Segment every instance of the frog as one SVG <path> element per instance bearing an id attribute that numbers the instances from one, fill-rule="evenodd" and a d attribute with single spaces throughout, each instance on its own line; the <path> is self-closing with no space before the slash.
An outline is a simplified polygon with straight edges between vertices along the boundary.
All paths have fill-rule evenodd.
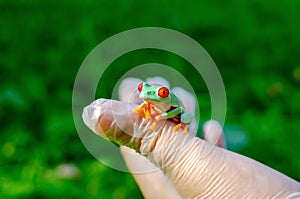
<path id="1" fill-rule="evenodd" d="M 183 128 L 183 133 L 186 134 L 188 133 L 189 124 L 190 124 L 193 118 L 193 114 L 190 112 L 185 110 L 184 106 L 181 100 L 168 88 L 164 86 L 158 85 L 150 84 L 146 82 L 143 82 L 138 85 L 139 98 L 144 101 L 133 111 L 137 114 L 147 119 L 152 119 L 154 123 L 149 127 L 154 131 L 158 121 L 163 119 L 171 121 L 177 124 L 172 128 L 176 132 L 181 128 Z"/>

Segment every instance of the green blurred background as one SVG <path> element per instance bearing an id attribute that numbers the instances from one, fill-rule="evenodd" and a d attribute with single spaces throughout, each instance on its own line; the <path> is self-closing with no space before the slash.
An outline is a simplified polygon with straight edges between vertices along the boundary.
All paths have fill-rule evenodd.
<path id="1" fill-rule="evenodd" d="M 218 66 L 223 78 L 226 89 L 228 102 L 226 124 L 227 137 L 233 140 L 242 137 L 236 143 L 232 142 L 230 148 L 240 153 L 255 159 L 299 181 L 300 177 L 299 143 L 300 139 L 300 63 L 299 59 L 300 35 L 300 2 L 296 0 L 279 1 L 263 0 L 241 1 L 237 0 L 200 2 L 200 1 L 179 2 L 143 1 L 124 1 L 117 3 L 106 1 L 74 1 L 62 0 L 58 2 L 30 0 L 26 1 L 2 1 L 0 3 L 0 65 L 1 69 L 0 104 L 1 109 L 0 160 L 0 198 L 143 198 L 131 175 L 108 168 L 95 160 L 84 147 L 77 135 L 72 116 L 71 98 L 73 83 L 80 65 L 89 52 L 100 42 L 113 35 L 128 29 L 147 26 L 155 26 L 173 29 L 188 35 L 195 39 L 207 50 Z M 164 63 L 172 66 L 185 75 L 191 74 L 190 67 L 183 67 L 184 61 L 173 55 L 163 52 L 154 51 L 149 54 L 148 50 L 125 55 L 115 62 L 105 73 L 104 78 L 108 83 L 101 90 L 101 97 L 110 97 L 112 89 L 120 76 L 134 65 L 152 62 Z M 209 118 L 210 102 L 204 85 L 200 84 L 197 76 L 188 78 L 201 102 L 202 122 Z M 121 65 L 125 67 L 116 71 L 116 67 Z"/>

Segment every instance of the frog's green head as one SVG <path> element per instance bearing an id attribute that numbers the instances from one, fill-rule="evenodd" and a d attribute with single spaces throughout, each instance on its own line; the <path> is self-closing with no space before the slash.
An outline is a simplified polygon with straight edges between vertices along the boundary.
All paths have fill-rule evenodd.
<path id="1" fill-rule="evenodd" d="M 144 100 L 149 102 L 153 102 L 153 103 L 157 102 L 161 103 L 162 102 L 171 102 L 171 93 L 168 88 L 162 86 L 152 85 L 147 84 L 149 83 L 144 82 L 139 84 L 138 89 L 140 93 L 139 97 Z"/>

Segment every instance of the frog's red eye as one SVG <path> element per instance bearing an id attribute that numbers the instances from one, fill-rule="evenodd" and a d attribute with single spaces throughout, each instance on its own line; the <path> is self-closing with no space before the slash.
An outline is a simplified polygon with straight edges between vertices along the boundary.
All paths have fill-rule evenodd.
<path id="1" fill-rule="evenodd" d="M 168 88 L 164 87 L 162 87 L 158 90 L 158 94 L 161 98 L 165 98 L 168 97 L 169 93 L 169 92 Z"/>
<path id="2" fill-rule="evenodd" d="M 143 87 L 143 83 L 140 83 L 138 87 L 139 92 L 141 92 Z"/>

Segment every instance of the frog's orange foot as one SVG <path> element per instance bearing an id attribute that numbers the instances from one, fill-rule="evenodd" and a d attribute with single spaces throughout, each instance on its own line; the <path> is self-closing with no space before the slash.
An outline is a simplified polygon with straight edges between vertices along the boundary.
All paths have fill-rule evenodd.
<path id="1" fill-rule="evenodd" d="M 183 124 L 177 124 L 177 125 L 173 127 L 173 129 L 176 133 L 182 125 Z"/>
<path id="2" fill-rule="evenodd" d="M 139 116 L 144 118 L 145 117 L 145 113 L 143 112 L 137 114 L 139 115 Z"/>
<path id="3" fill-rule="evenodd" d="M 142 111 L 144 107 L 145 106 L 142 105 L 138 106 L 135 110 L 134 108 L 134 112 L 137 114 L 140 114 Z"/>
<path id="4" fill-rule="evenodd" d="M 183 131 L 184 135 L 187 135 L 188 133 L 188 129 L 189 129 L 188 125 L 186 125 Z"/>
<path id="5" fill-rule="evenodd" d="M 139 114 L 140 112 L 139 108 L 135 108 L 137 109 L 134 109 L 134 113 Z"/>
<path id="6" fill-rule="evenodd" d="M 134 113 L 140 116 L 141 117 L 145 117 L 145 113 L 143 112 L 138 111 L 140 110 L 134 110 Z"/>

